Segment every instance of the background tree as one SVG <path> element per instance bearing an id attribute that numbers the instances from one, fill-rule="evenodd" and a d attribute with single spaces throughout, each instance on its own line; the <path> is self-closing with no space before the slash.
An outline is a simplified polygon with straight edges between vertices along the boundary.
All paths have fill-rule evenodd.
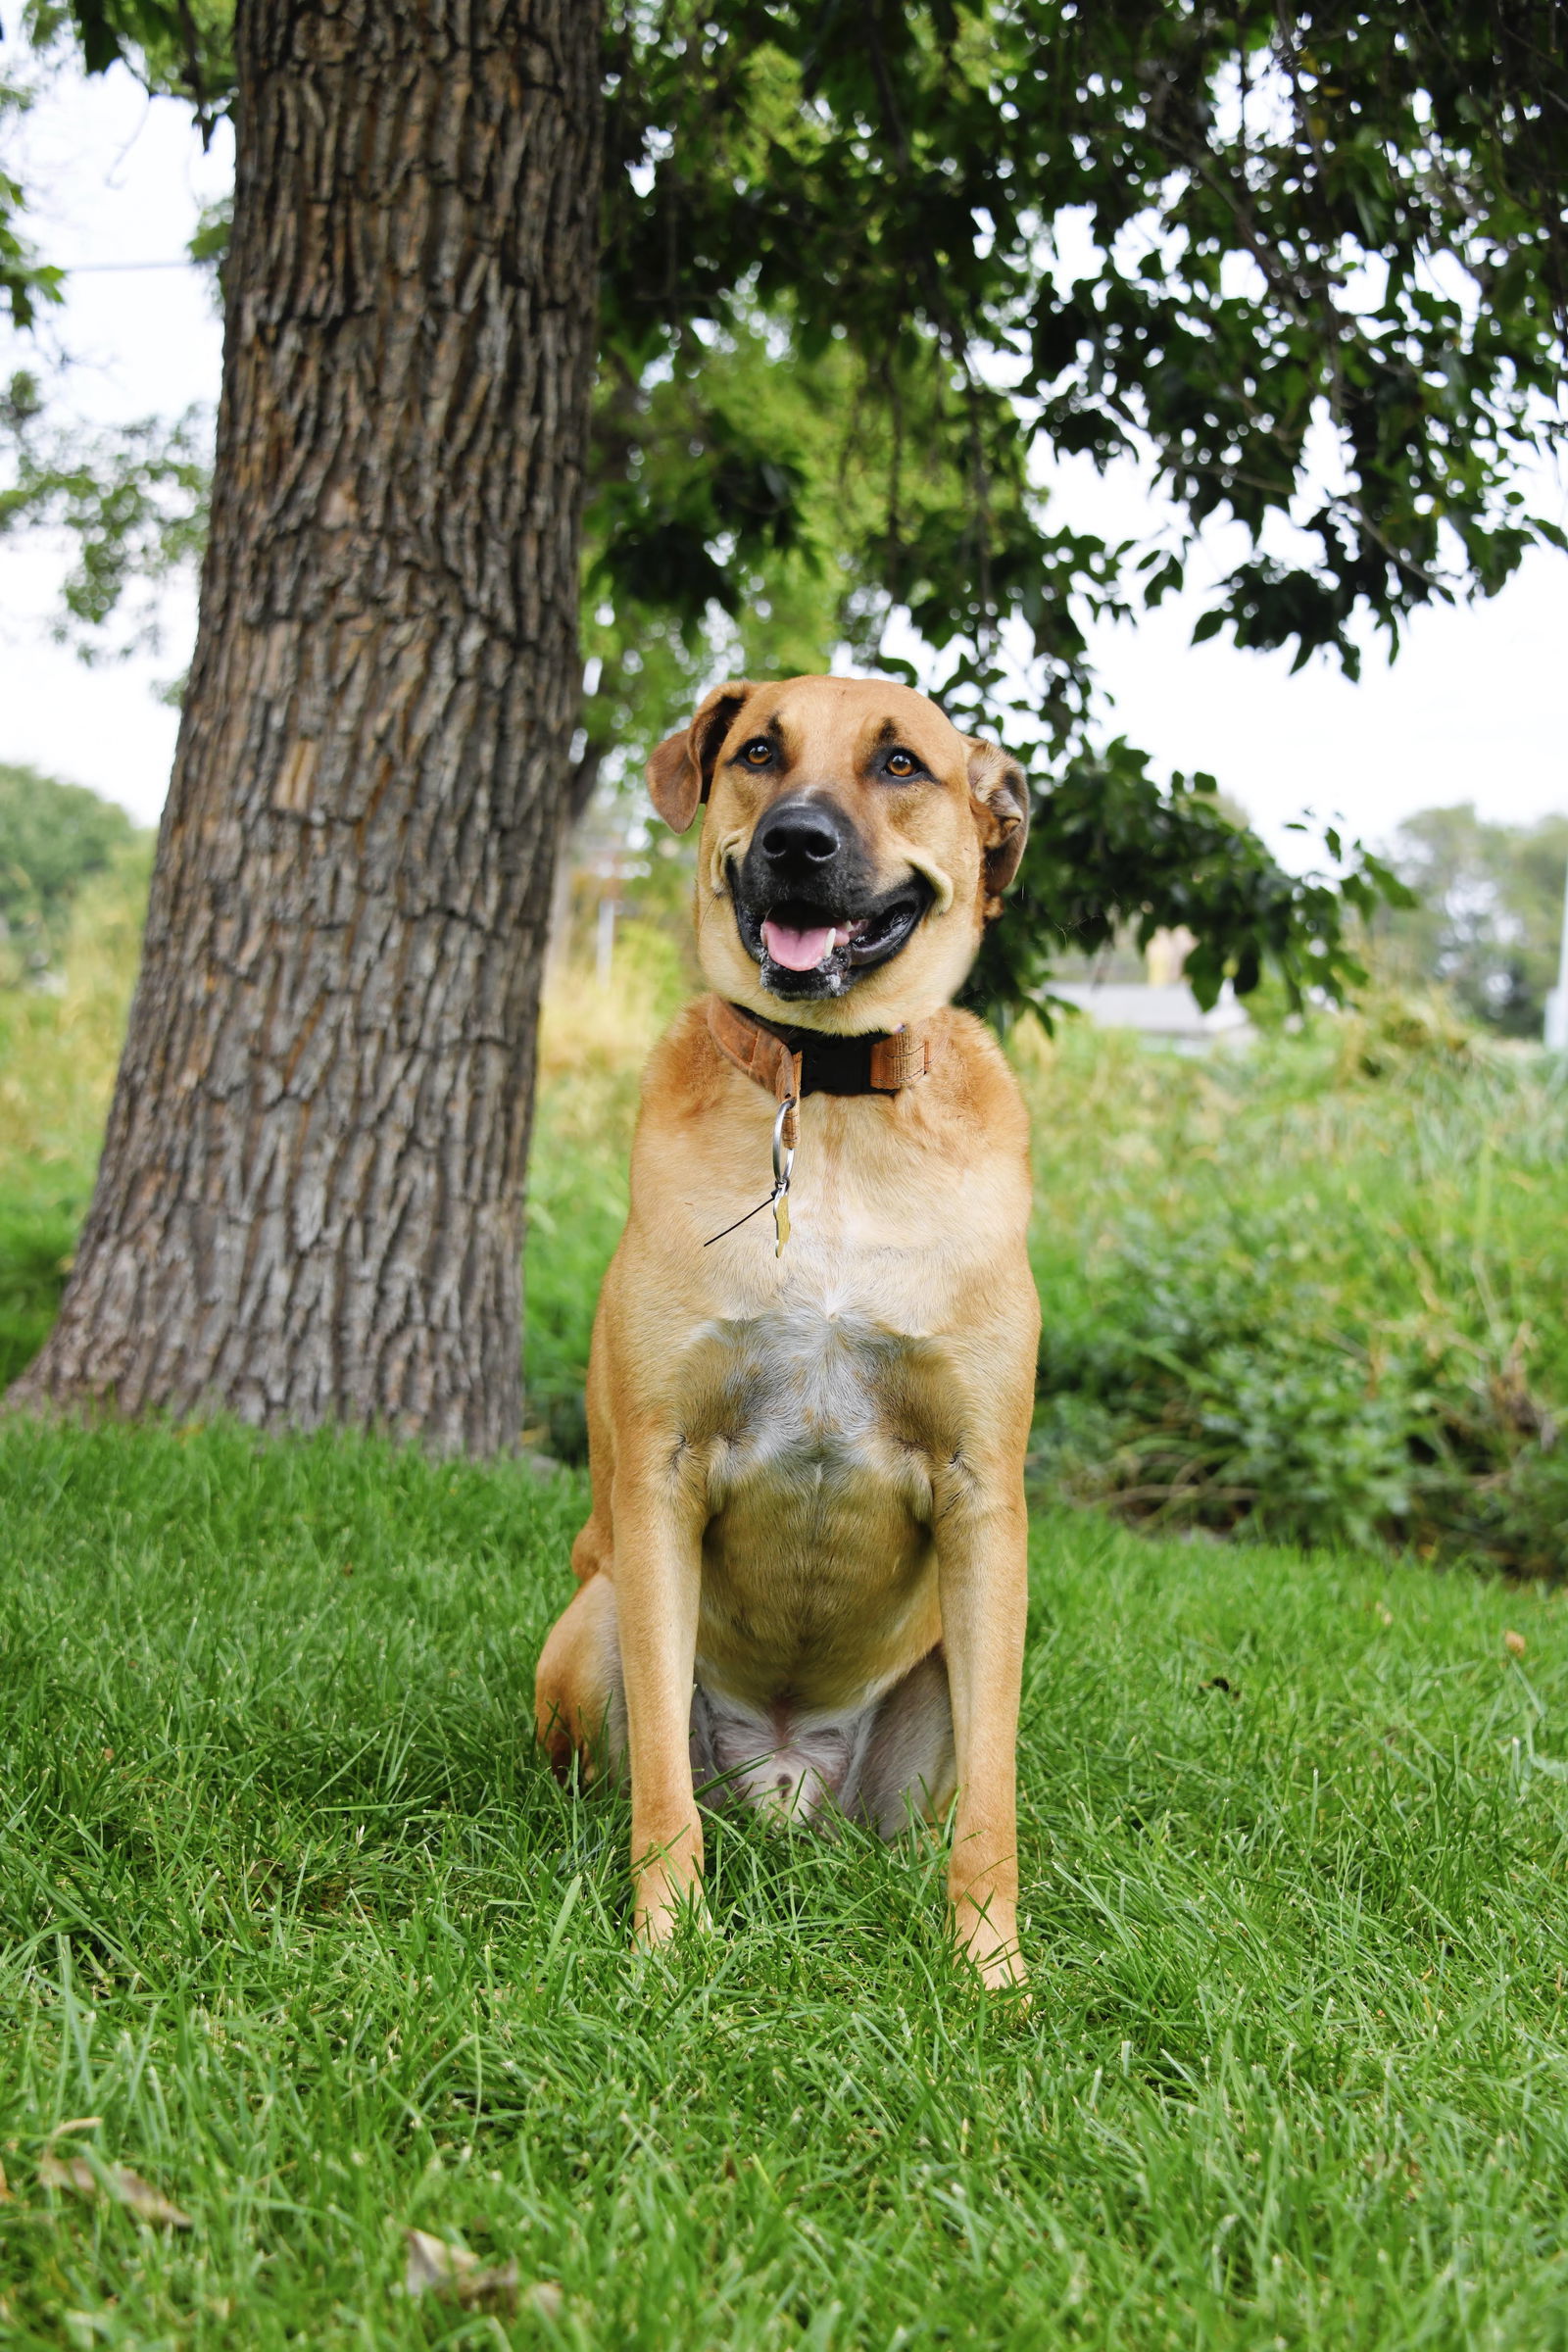
<path id="1" fill-rule="evenodd" d="M 35 323 L 39 306 L 60 301 L 64 272 L 43 261 L 22 223 L 26 195 L 23 187 L 9 172 L 0 172 L 0 296 L 15 327 L 29 330 Z M 0 132 L 8 131 L 32 104 L 35 94 L 25 81 L 0 66 Z M 54 29 L 33 20 L 32 30 L 46 35 Z"/>
<path id="2" fill-rule="evenodd" d="M 0 985 L 45 975 L 62 941 L 74 898 L 84 882 L 111 869 L 117 858 L 136 837 L 126 813 L 90 791 L 50 778 L 27 766 L 0 764 Z"/>
<path id="3" fill-rule="evenodd" d="M 200 558 L 207 536 L 211 474 L 204 418 L 197 409 L 170 421 L 152 416 L 127 425 L 88 429 L 61 422 L 51 410 L 38 374 L 19 368 L 0 389 L 0 443 L 8 447 L 11 479 L 0 486 L 0 537 L 27 528 L 53 528 L 66 533 L 74 549 L 55 632 L 89 662 L 159 641 L 159 592 L 172 573 Z"/>
<path id="4" fill-rule="evenodd" d="M 1529 827 L 1500 824 L 1481 818 L 1472 804 L 1421 811 L 1403 822 L 1393 848 L 1393 860 L 1417 897 L 1415 906 L 1382 912 L 1376 925 L 1379 960 L 1396 973 L 1433 979 L 1448 987 L 1472 1017 L 1507 1035 L 1540 1040 L 1547 993 L 1556 983 L 1568 852 L 1568 815 L 1544 817 Z"/>
<path id="5" fill-rule="evenodd" d="M 526 819 L 510 836 L 481 794 L 469 813 L 508 872 L 548 868 L 557 817 L 668 721 L 710 668 L 821 661 L 839 644 L 887 668 L 895 620 L 926 648 L 921 672 L 962 722 L 998 728 L 1035 766 L 1040 800 L 1017 909 L 989 943 L 976 993 L 995 1011 L 1039 995 L 1057 950 L 1184 922 L 1200 941 L 1188 968 L 1201 997 L 1277 965 L 1290 993 L 1354 980 L 1344 916 L 1396 887 L 1374 859 L 1331 840 L 1341 882 L 1294 879 L 1217 809 L 1205 778 L 1156 780 L 1135 748 L 1098 739 L 1083 629 L 1090 613 L 1136 612 L 1180 586 L 1196 536 L 1213 519 L 1240 524 L 1252 550 L 1222 581 L 1197 630 L 1355 662 L 1368 626 L 1390 640 L 1423 602 L 1493 592 L 1550 524 L 1528 512 L 1520 466 L 1562 438 L 1564 11 L 1551 0 L 1193 12 L 1175 0 L 1005 0 L 923 6 L 664 2 L 612 15 L 604 55 L 603 276 L 586 545 L 588 686 L 568 760 L 568 683 L 551 709 L 552 783 L 530 783 Z M 208 1312 L 209 1368 L 157 1342 L 140 1385 L 115 1374 L 122 1293 L 78 1279 L 65 1320 L 79 1336 L 46 1354 L 33 1395 L 116 1386 L 122 1401 L 220 1399 L 263 1420 L 382 1416 L 445 1442 L 498 1443 L 513 1425 L 514 1393 L 468 1416 L 364 1366 L 381 1323 L 338 1314 L 323 1352 L 311 1314 L 254 1318 L 270 1290 L 250 1280 Z M 439 1260 L 452 1326 L 504 1332 L 516 1300 L 430 1223 L 451 1191 L 403 1201 L 383 1156 L 380 1096 L 363 1080 L 336 1100 L 309 1054 L 281 1065 L 248 1043 L 221 1112 L 238 1135 L 287 1068 L 298 1134 L 348 1118 L 346 1157 L 368 1173 L 356 1232 L 395 1230 Z M 295 706 L 269 705 L 268 760 L 321 792 L 327 740 L 341 744 L 344 827 L 322 835 L 316 885 L 357 888 L 356 823 L 380 759 L 345 671 L 321 677 L 312 735 Z M 78 0 L 87 62 L 126 49 L 204 109 L 224 102 L 221 26 L 143 1 Z M 1057 522 L 1043 474 L 1050 452 L 1146 456 L 1171 520 L 1152 544 L 1116 544 Z M 266 858 L 227 885 L 234 936 L 272 939 L 270 987 L 294 1004 L 302 935 Z M 278 259 L 246 221 L 253 191 L 242 168 L 230 260 L 225 465 L 236 450 L 248 297 Z M 304 465 L 297 594 L 333 572 L 335 481 Z M 259 1186 L 316 1202 L 294 1143 L 261 1174 L 249 1152 L 234 1197 L 252 1229 Z M 504 994 L 504 1055 L 525 1100 L 531 987 Z M 514 1256 L 522 1120 L 485 1213 Z M 515 758 L 501 701 L 474 701 L 472 758 Z M 359 502 L 362 590 L 385 577 L 372 544 L 396 506 Z M 137 1175 L 113 1138 L 88 1245 Z M 426 452 L 447 500 L 470 492 L 462 435 Z M 233 745 L 214 748 L 212 824 L 247 783 Z M 245 64 L 259 20 L 240 15 L 240 152 L 256 135 Z M 376 996 L 370 969 L 341 975 L 341 1030 Z M 351 193 L 373 212 L 400 198 L 396 159 Z M 367 32 L 403 23 L 389 0 L 364 0 Z M 315 1246 L 283 1216 L 275 1265 Z M 285 113 L 294 54 L 268 56 Z M 327 429 L 279 397 L 280 429 Z M 270 192 L 276 206 L 314 200 L 304 178 Z M 410 824 L 441 795 L 411 779 Z M 176 812 L 166 829 L 166 865 L 189 839 Z M 180 933 L 192 973 L 213 932 Z M 368 372 L 329 396 L 378 397 Z M 374 291 L 356 256 L 353 300 Z"/>

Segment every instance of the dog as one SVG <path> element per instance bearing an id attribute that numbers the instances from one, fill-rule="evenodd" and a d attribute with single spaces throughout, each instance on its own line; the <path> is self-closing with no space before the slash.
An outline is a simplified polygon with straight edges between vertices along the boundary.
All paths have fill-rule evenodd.
<path id="1" fill-rule="evenodd" d="M 930 699 L 891 681 L 805 677 L 719 685 L 648 763 L 654 808 L 677 834 L 705 808 L 694 906 L 699 961 L 712 993 L 680 1013 L 647 1064 L 632 1158 L 629 1217 L 597 1307 L 587 1390 L 593 1508 L 571 1553 L 578 1591 L 548 1636 L 537 1673 L 537 1729 L 559 1776 L 629 1770 L 635 1938 L 657 1946 L 702 1905 L 703 1801 L 826 1825 L 848 1815 L 891 1838 L 913 1823 L 953 1823 L 948 1893 L 957 1947 L 994 1987 L 1022 1982 L 1016 1920 L 1015 1749 L 1026 1607 L 1025 1450 L 1034 1392 L 1040 1310 L 1024 1245 L 1030 1198 L 1026 1112 L 1005 1059 L 981 1021 L 952 1005 L 1023 852 L 1029 800 L 1022 769 L 1000 749 L 961 733 Z"/>

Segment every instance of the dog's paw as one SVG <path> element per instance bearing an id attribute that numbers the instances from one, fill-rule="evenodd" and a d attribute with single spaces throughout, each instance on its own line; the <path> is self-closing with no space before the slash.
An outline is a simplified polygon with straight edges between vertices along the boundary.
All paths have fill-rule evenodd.
<path id="1" fill-rule="evenodd" d="M 980 1956 L 971 1948 L 966 1951 L 966 1956 L 978 1975 L 982 1985 L 990 1991 L 1006 1993 L 1015 1997 L 1027 2008 L 1029 1977 L 1027 1968 L 1017 1948 L 1013 1947 Z"/>
<path id="2" fill-rule="evenodd" d="M 1010 1913 L 1001 1915 L 996 1904 L 982 1910 L 965 1903 L 955 1918 L 956 1956 L 973 1971 L 986 1990 L 1013 1994 L 1027 2007 L 1028 1971 L 1019 1948 L 1015 1922 Z"/>
<path id="3" fill-rule="evenodd" d="M 662 1883 L 638 1895 L 634 1916 L 633 1946 L 637 1952 L 652 1953 L 663 1950 L 685 1936 L 712 1936 L 716 1932 L 700 1884 L 677 1891 Z"/>

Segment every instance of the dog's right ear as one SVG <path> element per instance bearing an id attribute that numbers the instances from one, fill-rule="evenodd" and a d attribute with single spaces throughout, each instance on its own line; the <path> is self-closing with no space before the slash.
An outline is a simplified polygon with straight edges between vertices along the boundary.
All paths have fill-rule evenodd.
<path id="1" fill-rule="evenodd" d="M 689 826 L 700 805 L 707 801 L 718 751 L 735 717 L 754 689 L 750 682 L 738 681 L 718 685 L 706 696 L 689 727 L 664 739 L 652 753 L 646 772 L 655 810 L 672 831 L 682 834 Z"/>

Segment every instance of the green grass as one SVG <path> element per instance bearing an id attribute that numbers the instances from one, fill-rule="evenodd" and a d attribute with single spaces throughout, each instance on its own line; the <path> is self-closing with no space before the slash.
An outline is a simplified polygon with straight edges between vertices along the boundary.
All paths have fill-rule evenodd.
<path id="1" fill-rule="evenodd" d="M 1026 2020 L 975 1994 L 946 1960 L 934 1855 L 729 1827 L 713 1837 L 715 1936 L 664 1966 L 627 1956 L 621 1801 L 565 1799 L 527 1736 L 532 1658 L 564 1590 L 579 1486 L 505 1467 L 442 1467 L 366 1441 L 260 1445 L 239 1432 L 0 1427 L 0 1882 L 5 1958 L 0 1965 L 0 2332 L 17 2345 L 358 2347 L 515 2341 L 731 2352 L 765 2346 L 1557 2346 L 1568 2342 L 1568 2068 L 1562 1999 L 1568 1930 L 1568 1604 L 1550 1592 L 1380 1560 L 1137 1538 L 1090 1514 L 1040 1520 L 1022 1741 L 1024 1911 L 1036 1991 Z M 503 2321 L 409 2303 L 397 2290 L 409 2224 L 562 2285 L 561 2318 Z M 171 2234 L 37 2181 L 48 2133 L 85 2116 L 74 2139 L 143 2173 L 193 2217 Z"/>
<path id="2" fill-rule="evenodd" d="M 0 1200 L 0 1389 L 9 1384 L 31 1360 L 52 1327 L 85 1203 L 72 1192 L 51 1198 L 49 1189 L 42 1184 L 28 1197 Z"/>

